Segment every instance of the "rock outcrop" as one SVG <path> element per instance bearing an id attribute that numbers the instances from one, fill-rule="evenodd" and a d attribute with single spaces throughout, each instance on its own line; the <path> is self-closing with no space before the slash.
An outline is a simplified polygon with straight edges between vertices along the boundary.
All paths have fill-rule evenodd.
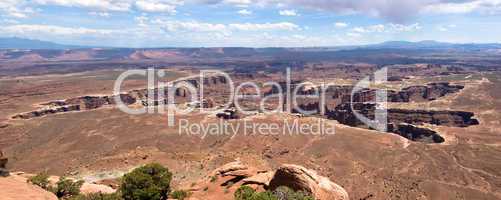
<path id="1" fill-rule="evenodd" d="M 442 137 L 435 131 L 429 129 L 417 127 L 417 126 L 410 124 L 402 123 L 397 125 L 391 124 L 388 127 L 388 132 L 391 132 L 397 134 L 410 140 L 415 141 L 427 143 L 442 143 L 446 140 Z"/>
<path id="2" fill-rule="evenodd" d="M 45 116 L 51 114 L 61 113 L 73 111 L 80 111 L 80 105 L 68 105 L 70 106 L 64 105 L 66 106 L 59 106 L 61 107 L 43 109 L 25 113 L 20 114 L 13 116 L 13 119 L 28 119 Z"/>
<path id="3" fill-rule="evenodd" d="M 430 101 L 435 100 L 448 94 L 456 93 L 457 92 L 464 88 L 464 86 L 458 85 L 451 85 L 446 82 L 441 82 L 439 83 L 431 83 L 425 86 L 413 86 L 405 88 L 398 92 L 392 91 L 388 91 L 388 101 L 393 102 L 419 102 Z"/>
<path id="4" fill-rule="evenodd" d="M 84 194 L 100 193 L 105 194 L 109 194 L 114 193 L 117 191 L 109 186 L 100 184 L 88 183 L 84 183 L 80 189 L 81 193 Z"/>
<path id="5" fill-rule="evenodd" d="M 41 104 L 44 108 L 37 110 L 25 113 L 20 114 L 13 116 L 13 119 L 29 119 L 33 118 L 40 117 L 52 114 L 68 112 L 75 111 L 88 110 L 92 110 L 100 108 L 107 105 L 115 105 L 116 103 L 114 97 L 116 96 L 85 96 L 81 97 L 73 98 L 62 101 L 52 101 L 47 103 Z M 128 94 L 120 94 L 121 101 L 128 105 L 136 103 L 136 98 Z"/>
<path id="6" fill-rule="evenodd" d="M 349 200 L 348 194 L 342 187 L 334 183 L 327 178 L 319 175 L 316 172 L 297 165 L 283 165 L 276 170 L 259 170 L 255 167 L 251 167 L 239 161 L 236 161 L 225 165 L 215 170 L 209 174 L 208 179 L 199 183 L 197 187 L 206 188 L 202 191 L 199 189 L 190 189 L 194 192 L 192 197 L 206 199 L 210 199 L 214 197 L 218 199 L 234 199 L 233 196 L 234 191 L 243 185 L 249 186 L 259 191 L 267 190 L 272 191 L 281 186 L 285 186 L 291 188 L 292 190 L 305 192 L 313 197 L 317 200 Z"/>
<path id="7" fill-rule="evenodd" d="M 217 169 L 213 172 L 211 173 L 211 177 L 215 176 L 228 177 L 226 176 L 241 177 L 249 177 L 256 173 L 258 171 L 246 165 L 239 161 L 235 161 L 227 164 Z"/>
<path id="8" fill-rule="evenodd" d="M 466 127 L 479 124 L 478 120 L 473 118 L 474 113 L 462 111 L 444 111 L 422 110 L 387 109 L 387 114 L 388 132 L 395 133 L 404 137 L 410 140 L 424 142 L 441 143 L 445 141 L 439 134 L 434 131 L 424 128 L 416 127 L 420 125 L 429 124 L 442 126 L 459 127 Z M 355 116 L 354 111 L 370 119 L 374 119 L 375 108 L 375 104 L 363 103 L 358 103 L 353 105 L 353 109 L 349 104 L 341 104 L 334 109 L 326 112 L 328 118 L 336 120 L 341 123 L 346 125 L 355 127 L 368 128 L 366 125 Z"/>
<path id="9" fill-rule="evenodd" d="M 316 172 L 297 165 L 283 165 L 276 171 L 270 183 L 269 188 L 273 190 L 281 186 L 286 186 L 296 191 L 302 191 L 306 192 L 310 194 L 317 200 L 348 200 L 349 198 L 347 192 L 340 186 L 334 183 L 327 178 L 319 175 Z"/>

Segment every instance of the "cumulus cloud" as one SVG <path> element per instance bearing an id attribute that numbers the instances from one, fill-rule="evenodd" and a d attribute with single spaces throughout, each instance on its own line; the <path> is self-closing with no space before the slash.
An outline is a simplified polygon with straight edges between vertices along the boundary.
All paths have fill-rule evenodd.
<path id="1" fill-rule="evenodd" d="M 128 11 L 131 7 L 131 1 L 127 0 L 89 0 L 85 1 L 81 0 L 34 0 L 33 2 L 37 4 L 46 5 L 53 5 L 69 7 L 74 7 L 87 8 L 103 10 L 118 11 Z"/>
<path id="2" fill-rule="evenodd" d="M 337 22 L 333 25 L 337 28 L 344 28 L 349 26 L 349 24 L 344 22 Z"/>
<path id="3" fill-rule="evenodd" d="M 89 15 L 95 16 L 106 17 L 106 18 L 111 16 L 111 14 L 107 12 L 89 12 Z"/>
<path id="4" fill-rule="evenodd" d="M 32 7 L 28 6 L 28 3 L 24 0 L 3 0 L 1 1 L 0 2 L 0 14 L 8 17 L 17 18 L 26 18 L 30 15 L 36 12 L 34 10 Z"/>
<path id="5" fill-rule="evenodd" d="M 246 9 L 241 9 L 243 10 L 240 10 L 239 9 L 238 14 L 243 15 L 252 15 L 253 13 L 253 12 Z"/>
<path id="6" fill-rule="evenodd" d="M 479 12 L 485 14 L 499 14 L 501 11 L 501 0 L 465 0 L 463 1 L 458 1 L 442 2 L 435 4 L 427 5 L 423 10 L 424 13 L 447 14 L 462 14 L 474 12 Z"/>
<path id="7" fill-rule="evenodd" d="M 20 24 L 18 25 L 13 25 L 0 27 L 1 32 L 9 34 L 22 35 L 29 34 L 33 35 L 34 34 L 39 34 L 62 35 L 71 35 L 69 36 L 78 35 L 109 35 L 118 32 L 114 30 L 100 29 L 92 29 L 80 27 L 75 28 L 71 27 L 67 27 L 50 25 L 28 24 Z"/>
<path id="8" fill-rule="evenodd" d="M 176 12 L 176 7 L 183 4 L 183 1 L 173 0 L 169 1 L 151 0 L 140 0 L 135 2 L 135 6 L 141 11 L 148 12 L 164 12 L 170 14 L 175 14 Z"/>
<path id="9" fill-rule="evenodd" d="M 236 23 L 228 24 L 210 23 L 194 21 L 161 20 L 152 20 L 152 23 L 160 27 L 161 29 L 170 34 L 176 34 L 195 35 L 200 34 L 212 37 L 226 37 L 231 35 L 235 32 L 239 32 L 242 33 L 246 32 L 267 31 L 287 31 L 300 30 L 299 26 L 295 24 L 287 22 L 271 23 Z"/>
<path id="10" fill-rule="evenodd" d="M 298 16 L 298 13 L 294 10 L 280 10 L 279 13 L 280 15 L 285 16 Z"/>
<path id="11" fill-rule="evenodd" d="M 280 0 L 192 0 L 199 3 L 219 4 L 242 5 L 248 6 L 255 5 L 263 6 L 270 5 L 278 7 L 298 7 L 315 10 L 345 14 L 358 14 L 386 19 L 388 21 L 394 23 L 405 23 L 413 20 L 416 15 L 432 13 L 444 14 L 456 13 L 460 14 L 464 13 L 477 12 L 491 14 L 497 14 L 501 13 L 501 0 Z"/>
<path id="12" fill-rule="evenodd" d="M 411 32 L 416 31 L 422 29 L 422 28 L 419 23 L 411 24 L 412 25 L 395 24 L 391 23 L 386 25 L 382 24 L 372 25 L 364 27 L 356 27 L 352 29 L 350 33 L 364 34 L 365 33 L 392 33 Z"/>
<path id="13" fill-rule="evenodd" d="M 240 7 L 261 6 L 266 6 L 284 8 L 298 8 L 316 10 L 341 14 L 358 14 L 382 18 L 392 23 L 407 23 L 412 20 L 415 15 L 428 14 L 461 14 L 475 12 L 490 14 L 497 14 L 501 13 L 501 0 L 0 0 L 0 11 L 3 15 L 20 18 L 29 16 L 31 14 L 24 8 L 36 8 L 37 5 L 51 5 L 92 9 L 98 11 L 130 11 L 134 9 L 144 12 L 163 12 L 172 14 L 176 12 L 176 8 L 184 4 L 185 2 L 197 4 L 225 4 Z M 293 9 L 280 10 L 279 14 L 287 16 L 295 16 L 299 14 Z"/>
<path id="14" fill-rule="evenodd" d="M 437 30 L 442 32 L 446 32 L 457 27 L 458 26 L 454 24 L 450 24 L 448 25 L 443 25 L 437 26 Z"/>
<path id="15" fill-rule="evenodd" d="M 176 7 L 184 4 L 184 0 L 30 0 L 32 1 L 24 0 L 2 0 L 0 3 L 0 10 L 7 8 L 11 10 L 16 8 L 19 10 L 20 5 L 28 5 L 34 7 L 40 5 L 48 5 L 55 6 L 70 7 L 83 8 L 102 12 L 107 11 L 117 11 L 122 12 L 129 11 L 135 8 L 140 11 L 149 12 L 164 12 L 172 14 L 176 12 Z"/>
<path id="16" fill-rule="evenodd" d="M 248 23 L 232 24 L 228 24 L 231 29 L 243 31 L 263 31 L 282 30 L 286 30 L 290 31 L 295 30 L 300 30 L 301 28 L 297 25 L 293 23 L 287 22 L 282 22 L 278 23 L 265 23 L 261 24 L 257 23 Z"/>

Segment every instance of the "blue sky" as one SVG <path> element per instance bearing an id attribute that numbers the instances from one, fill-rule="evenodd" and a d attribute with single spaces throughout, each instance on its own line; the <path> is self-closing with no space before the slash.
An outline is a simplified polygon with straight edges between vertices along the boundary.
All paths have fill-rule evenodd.
<path id="1" fill-rule="evenodd" d="M 501 42 L 501 0 L 137 0 L 0 0 L 0 37 L 9 37 L 13 36 L 50 41 L 67 44 L 130 47 L 218 47 L 222 46 L 275 47 L 330 46 L 368 44 L 394 40 L 406 40 L 411 41 L 432 40 L 461 43 L 486 43 Z"/>

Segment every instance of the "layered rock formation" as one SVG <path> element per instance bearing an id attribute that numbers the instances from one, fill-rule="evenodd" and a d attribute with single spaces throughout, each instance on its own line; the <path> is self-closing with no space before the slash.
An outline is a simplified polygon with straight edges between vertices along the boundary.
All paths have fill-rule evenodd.
<path id="1" fill-rule="evenodd" d="M 424 128 L 421 128 L 411 124 L 402 123 L 400 124 L 389 124 L 388 128 L 388 132 L 391 132 L 399 135 L 413 141 L 416 141 L 428 143 L 440 143 L 445 142 L 445 139 L 442 137 L 436 132 L 432 130 Z"/>
<path id="2" fill-rule="evenodd" d="M 429 142 L 439 143 L 444 142 L 444 139 L 438 135 L 435 131 L 415 126 L 416 125 L 430 124 L 443 126 L 458 127 L 466 127 L 479 124 L 478 120 L 473 118 L 474 113 L 462 111 L 443 111 L 421 110 L 387 109 L 387 114 L 388 132 L 395 133 L 414 141 Z M 374 120 L 375 104 L 365 103 L 358 103 L 353 105 L 353 110 L 350 104 L 342 104 L 338 106 L 333 110 L 329 110 L 326 114 L 329 119 L 334 119 L 341 123 L 349 126 L 367 128 L 367 125 L 358 119 L 354 112 L 356 112 L 370 119 Z"/>
<path id="3" fill-rule="evenodd" d="M 439 98 L 449 94 L 455 93 L 459 91 L 464 88 L 464 86 L 456 85 L 451 85 L 445 81 L 440 83 L 431 83 L 425 86 L 413 86 L 405 88 L 398 92 L 392 91 L 388 91 L 388 102 L 416 102 L 431 101 Z"/>
<path id="4" fill-rule="evenodd" d="M 116 105 L 115 98 L 117 96 L 111 95 L 109 96 L 85 96 L 72 98 L 64 100 L 58 100 L 40 104 L 43 108 L 30 112 L 18 114 L 12 117 L 14 119 L 29 119 L 59 113 L 74 111 L 92 110 L 107 106 Z M 148 101 L 149 89 L 144 89 L 132 90 L 126 93 L 119 95 L 122 102 L 126 105 L 131 105 L 139 102 L 143 106 L 157 106 L 163 104 L 167 104 L 168 89 L 156 88 L 152 90 L 154 96 L 150 98 L 152 102 Z M 228 82 L 224 76 L 212 76 L 202 79 L 203 83 L 207 88 L 216 87 L 221 84 L 225 84 Z M 175 90 L 176 103 L 186 103 L 191 97 L 187 88 L 181 87 Z M 191 84 L 196 88 L 200 88 L 200 78 L 190 78 L 190 79 L 181 80 Z M 164 96 L 163 101 L 160 100 L 159 95 L 163 93 Z M 212 107 L 213 101 L 209 101 L 207 107 Z M 205 96 L 210 96 L 209 94 L 205 94 Z M 209 93 L 211 90 L 206 89 Z"/>
<path id="5" fill-rule="evenodd" d="M 53 101 L 46 103 L 40 104 L 46 108 L 25 113 L 20 114 L 13 116 L 13 119 L 29 119 L 37 117 L 41 117 L 47 115 L 74 111 L 89 110 L 97 109 L 107 105 L 115 105 L 116 103 L 114 97 L 116 96 L 83 96 L 69 99 L 62 101 Z M 121 101 L 128 105 L 136 103 L 136 98 L 129 94 L 120 94 Z"/>

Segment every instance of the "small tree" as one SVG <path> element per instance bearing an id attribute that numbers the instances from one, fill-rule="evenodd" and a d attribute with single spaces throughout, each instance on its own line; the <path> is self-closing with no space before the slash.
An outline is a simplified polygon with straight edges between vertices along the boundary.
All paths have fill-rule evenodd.
<path id="1" fill-rule="evenodd" d="M 32 184 L 40 187 L 44 189 L 45 190 L 49 190 L 49 179 L 48 181 L 49 176 L 46 172 L 42 172 L 28 179 L 27 182 L 31 183 Z"/>
<path id="2" fill-rule="evenodd" d="M 170 191 L 170 182 L 172 178 L 172 173 L 170 173 L 168 169 L 156 163 L 152 163 L 135 169 L 131 172 L 123 176 L 121 185 L 120 189 L 123 199 L 128 200 L 166 200 Z"/>
<path id="3" fill-rule="evenodd" d="M 80 194 L 80 189 L 84 182 L 85 181 L 75 181 L 62 177 L 56 184 L 56 188 L 53 189 L 53 193 L 59 198 L 61 199 L 65 199 L 70 197 L 75 196 Z"/>

